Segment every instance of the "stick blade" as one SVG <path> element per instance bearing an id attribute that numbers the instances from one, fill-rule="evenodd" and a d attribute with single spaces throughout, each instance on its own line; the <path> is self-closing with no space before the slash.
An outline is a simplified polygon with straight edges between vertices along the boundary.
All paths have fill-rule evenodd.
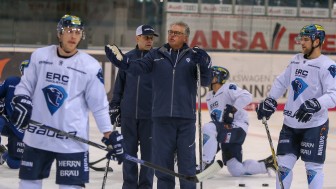
<path id="1" fill-rule="evenodd" d="M 223 162 L 220 160 L 218 160 L 215 162 L 202 172 L 196 175 L 197 182 L 201 182 L 212 176 L 222 169 L 223 165 Z"/>
<path id="2" fill-rule="evenodd" d="M 100 172 L 104 172 L 105 171 L 105 167 L 97 167 L 91 166 L 89 165 L 90 168 L 96 171 Z M 113 168 L 112 167 L 108 167 L 108 172 L 113 172 Z"/>

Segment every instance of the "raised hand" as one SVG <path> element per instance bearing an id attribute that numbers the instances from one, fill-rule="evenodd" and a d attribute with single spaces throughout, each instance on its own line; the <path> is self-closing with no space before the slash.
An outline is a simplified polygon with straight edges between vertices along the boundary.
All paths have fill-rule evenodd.
<path id="1" fill-rule="evenodd" d="M 200 47 L 194 46 L 196 47 L 192 47 L 194 48 L 192 49 L 194 53 L 193 54 L 192 59 L 196 64 L 200 64 L 201 68 L 202 67 L 210 68 L 211 66 L 211 59 L 209 55 L 208 56 L 207 52 L 202 49 L 198 48 Z"/>
<path id="2" fill-rule="evenodd" d="M 117 67 L 124 70 L 128 68 L 128 59 L 121 51 L 116 45 L 106 45 L 105 48 L 105 52 L 107 57 L 111 62 L 113 64 Z"/>

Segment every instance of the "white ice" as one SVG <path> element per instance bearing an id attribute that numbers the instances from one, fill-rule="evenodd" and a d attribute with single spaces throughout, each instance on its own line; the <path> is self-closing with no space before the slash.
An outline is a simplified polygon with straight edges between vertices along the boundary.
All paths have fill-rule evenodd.
<path id="1" fill-rule="evenodd" d="M 275 175 L 273 171 L 270 175 L 259 175 L 239 177 L 231 177 L 225 166 L 221 171 L 209 179 L 203 182 L 203 189 L 240 189 L 244 188 L 249 189 L 275 189 Z M 261 121 L 257 120 L 255 111 L 249 111 L 250 121 L 250 126 L 246 140 L 243 149 L 243 159 L 263 159 L 271 155 L 271 152 L 265 129 Z M 332 171 L 336 170 L 336 125 L 336 112 L 330 112 L 330 127 L 327 148 L 327 156 L 324 169 L 325 175 L 324 189 L 336 189 L 336 183 L 335 176 Z M 18 177 L 18 170 L 12 170 L 7 167 L 7 165 L 2 165 L 0 168 L 0 189 L 17 189 L 19 180 Z M 291 189 L 308 189 L 306 175 L 303 162 L 299 159 L 294 168 L 294 176 Z M 106 189 L 122 189 L 122 175 L 121 166 L 114 162 L 111 161 L 110 165 L 115 171 L 108 173 L 108 178 L 106 184 Z M 274 148 L 276 148 L 278 136 L 282 125 L 282 121 L 283 117 L 281 112 L 276 112 L 268 122 L 269 128 L 272 136 Z M 101 188 L 104 174 L 104 172 L 97 172 L 93 170 L 90 170 L 90 183 L 86 185 L 86 189 L 96 189 Z M 48 189 L 58 189 L 58 187 L 55 183 L 55 168 L 53 165 L 49 179 L 44 179 L 43 184 L 43 188 Z M 98 131 L 96 127 L 93 119 L 90 120 L 91 126 L 90 140 L 99 143 L 102 136 Z M 105 154 L 105 152 L 90 146 L 90 161 L 94 161 L 102 158 Z M 207 111 L 202 111 L 202 122 L 205 123 L 210 120 L 210 118 Z M 95 165 L 98 167 L 104 167 L 106 163 L 105 161 Z M 177 179 L 176 181 L 176 188 L 180 188 Z M 222 159 L 219 152 L 216 159 Z M 198 149 L 198 133 L 196 141 L 197 145 L 196 149 Z M 156 179 L 154 179 L 154 189 L 156 189 Z M 267 187 L 261 187 L 265 183 L 270 185 Z M 245 184 L 245 187 L 239 187 L 238 184 Z M 4 137 L 1 141 L 7 141 Z"/>

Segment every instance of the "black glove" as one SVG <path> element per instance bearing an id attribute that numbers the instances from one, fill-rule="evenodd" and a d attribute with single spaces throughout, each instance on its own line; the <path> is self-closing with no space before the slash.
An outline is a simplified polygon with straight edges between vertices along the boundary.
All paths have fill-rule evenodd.
<path id="1" fill-rule="evenodd" d="M 303 122 L 305 123 L 309 121 L 312 117 L 314 113 L 318 112 L 321 108 L 321 107 L 317 99 L 315 98 L 307 100 L 302 104 L 301 104 L 300 108 L 296 111 L 295 116 L 296 119 L 298 119 L 298 122 Z"/>
<path id="2" fill-rule="evenodd" d="M 3 98 L 1 99 L 0 100 L 0 115 L 4 114 L 5 106 L 5 102 Z"/>
<path id="3" fill-rule="evenodd" d="M 113 64 L 117 67 L 124 70 L 128 68 L 128 59 L 121 51 L 116 45 L 106 45 L 105 48 L 105 52 L 107 57 L 111 62 Z"/>
<path id="4" fill-rule="evenodd" d="M 117 127 L 121 127 L 121 118 L 120 107 L 118 106 L 113 106 L 115 107 L 109 106 L 109 113 L 111 121 L 112 124 L 116 124 Z"/>
<path id="5" fill-rule="evenodd" d="M 110 158 L 110 159 L 118 161 L 118 164 L 121 164 L 123 161 L 125 157 L 123 147 L 123 136 L 116 131 L 113 131 L 108 138 L 103 137 L 102 140 L 103 143 L 108 147 L 109 151 L 106 156 L 106 158 Z"/>
<path id="6" fill-rule="evenodd" d="M 10 119 L 13 125 L 14 125 L 19 128 L 24 129 L 26 129 L 28 126 L 32 113 L 32 102 L 29 96 L 25 95 L 17 95 L 13 97 L 11 104 L 13 108 L 13 112 L 11 117 Z"/>
<path id="7" fill-rule="evenodd" d="M 236 111 L 237 113 L 237 109 L 233 106 L 228 104 L 226 104 L 226 108 L 224 110 L 223 117 L 223 121 L 226 125 L 227 124 L 231 125 L 234 119 L 234 115 Z"/>
<path id="8" fill-rule="evenodd" d="M 194 53 L 193 54 L 192 59 L 196 64 L 200 64 L 201 67 L 210 68 L 211 66 L 211 60 L 210 56 L 206 53 L 207 52 L 203 50 L 196 46 L 194 47 L 192 48 L 194 49 L 192 49 Z"/>
<path id="9" fill-rule="evenodd" d="M 264 101 L 259 104 L 256 109 L 257 115 L 258 120 L 262 120 L 263 117 L 266 117 L 267 121 L 270 117 L 275 111 L 277 107 L 277 103 L 273 98 L 267 97 Z"/>

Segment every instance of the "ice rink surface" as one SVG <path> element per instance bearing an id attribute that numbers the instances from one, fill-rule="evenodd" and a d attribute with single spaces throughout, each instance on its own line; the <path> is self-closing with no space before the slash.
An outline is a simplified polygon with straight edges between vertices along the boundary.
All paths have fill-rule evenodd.
<path id="1" fill-rule="evenodd" d="M 274 171 L 270 174 L 239 177 L 234 177 L 230 176 L 225 166 L 224 168 L 211 178 L 203 182 L 203 188 L 206 189 L 263 189 L 275 189 L 275 177 Z M 243 149 L 243 159 L 263 159 L 271 155 L 271 152 L 265 129 L 261 121 L 257 120 L 255 112 L 251 111 L 249 112 L 250 120 L 250 125 Z M 330 112 L 329 116 L 330 120 L 330 127 L 327 148 L 327 156 L 324 169 L 325 175 L 324 189 L 336 189 L 336 180 L 332 172 L 336 170 L 336 112 Z M 0 168 L 0 189 L 17 189 L 19 180 L 18 177 L 18 170 L 12 170 L 7 167 L 7 165 L 2 165 Z M 293 171 L 294 171 L 294 176 L 291 189 L 308 189 L 307 180 L 304 165 L 302 161 L 298 160 Z M 121 166 L 116 163 L 111 161 L 110 165 L 114 170 L 113 172 L 109 172 L 106 184 L 106 189 L 122 189 L 122 175 Z M 281 112 L 276 112 L 268 122 L 269 128 L 272 136 L 274 147 L 276 148 L 278 137 L 282 124 L 283 117 Z M 90 172 L 90 183 L 86 185 L 86 189 L 97 189 L 101 188 L 104 172 L 98 172 L 91 169 Z M 58 189 L 58 187 L 55 183 L 55 167 L 53 166 L 50 177 L 43 181 L 43 189 Z M 102 137 L 95 125 L 95 121 L 92 119 L 90 120 L 91 126 L 90 140 L 100 144 L 101 137 Z M 90 146 L 90 160 L 91 162 L 99 159 L 105 156 L 105 152 Z M 202 111 L 202 123 L 207 123 L 210 119 L 207 111 Z M 94 166 L 100 167 L 104 167 L 107 161 L 102 161 Z M 177 179 L 176 181 L 176 188 L 180 188 Z M 219 152 L 216 159 L 222 159 Z M 263 187 L 262 184 L 269 184 L 269 187 Z M 239 184 L 245 184 L 245 187 L 239 187 Z M 154 179 L 155 183 L 153 188 L 156 189 L 156 179 Z M 197 144 L 196 149 L 198 149 L 198 138 L 196 141 Z M 7 141 L 5 138 L 1 141 Z"/>

